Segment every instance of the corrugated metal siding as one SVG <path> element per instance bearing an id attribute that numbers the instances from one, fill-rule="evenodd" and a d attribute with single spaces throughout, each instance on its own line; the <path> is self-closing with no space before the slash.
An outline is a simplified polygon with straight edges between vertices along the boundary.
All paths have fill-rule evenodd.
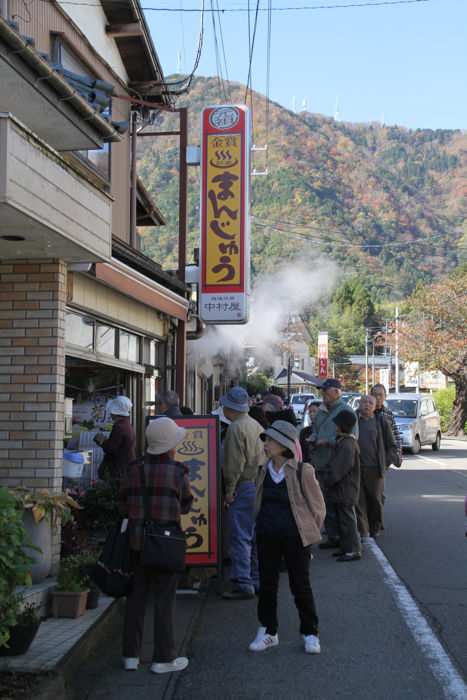
<path id="1" fill-rule="evenodd" d="M 55 33 L 62 34 L 70 46 L 93 70 L 97 76 L 115 85 L 117 89 L 117 95 L 128 95 L 111 71 L 94 53 L 86 40 L 70 21 L 51 1 L 33 0 L 26 4 L 21 0 L 10 0 L 10 10 L 11 18 L 18 22 L 20 33 L 34 38 L 37 50 L 51 54 L 51 35 Z M 129 241 L 130 177 L 130 153 L 128 136 L 124 136 L 120 143 L 112 144 L 111 169 L 111 193 L 115 200 L 113 207 L 113 221 L 112 228 L 114 235 L 127 242 Z M 127 120 L 129 115 L 129 103 L 113 98 L 112 107 L 114 120 Z"/>

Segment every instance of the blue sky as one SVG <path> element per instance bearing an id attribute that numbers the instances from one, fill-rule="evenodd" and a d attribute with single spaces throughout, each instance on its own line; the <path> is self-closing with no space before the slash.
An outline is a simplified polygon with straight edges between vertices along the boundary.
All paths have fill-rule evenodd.
<path id="1" fill-rule="evenodd" d="M 298 110 L 306 98 L 309 111 L 333 116 L 337 101 L 342 120 L 356 122 L 380 121 L 415 128 L 467 128 L 467 0 L 431 0 L 425 3 L 384 7 L 273 13 L 272 26 L 271 98 L 291 109 L 294 96 Z M 193 63 L 199 27 L 199 13 L 146 11 L 146 15 L 165 74 L 178 71 L 180 53 L 182 70 L 189 72 Z M 230 79 L 246 82 L 248 70 L 248 33 L 246 13 L 223 13 L 222 22 Z M 266 13 L 260 13 L 253 65 L 253 88 L 265 93 L 266 75 Z M 205 38 L 202 58 L 197 74 L 216 75 L 216 67 L 211 16 L 208 12 L 205 21 Z M 142 0 L 143 7 L 198 8 L 201 0 Z M 273 0 L 274 7 L 341 4 L 346 0 Z M 220 8 L 247 7 L 247 0 L 218 0 Z M 261 0 L 261 7 L 267 7 L 267 0 Z M 249 0 L 253 8 L 256 0 Z M 207 8 L 211 0 L 205 0 Z"/>

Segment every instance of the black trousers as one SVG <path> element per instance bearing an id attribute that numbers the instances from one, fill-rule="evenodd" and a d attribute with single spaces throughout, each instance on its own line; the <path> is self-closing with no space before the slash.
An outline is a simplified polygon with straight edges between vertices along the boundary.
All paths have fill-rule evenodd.
<path id="1" fill-rule="evenodd" d="M 159 572 L 143 567 L 139 563 L 139 552 L 133 554 L 134 583 L 133 588 L 126 601 L 123 640 L 123 656 L 133 658 L 140 656 L 146 605 L 150 595 L 154 597 L 154 639 L 153 662 L 164 663 L 173 661 L 176 657 L 176 651 L 174 634 L 176 590 L 177 586 L 177 574 Z"/>
<path id="2" fill-rule="evenodd" d="M 304 635 L 318 635 L 318 618 L 313 594 L 310 582 L 310 547 L 304 547 L 299 536 L 293 537 L 272 537 L 257 535 L 257 542 L 260 585 L 258 607 L 258 616 L 261 626 L 266 627 L 267 633 L 273 635 L 277 633 L 278 626 L 277 605 L 281 560 L 283 556 L 286 561 L 290 587 L 300 617 L 300 633 Z"/>

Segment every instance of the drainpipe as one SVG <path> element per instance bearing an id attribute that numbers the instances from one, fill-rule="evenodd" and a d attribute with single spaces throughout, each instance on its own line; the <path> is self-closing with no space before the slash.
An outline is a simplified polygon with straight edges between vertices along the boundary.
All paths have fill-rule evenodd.
<path id="1" fill-rule="evenodd" d="M 131 111 L 130 116 L 130 133 L 131 153 L 130 176 L 130 246 L 135 249 L 137 248 L 137 178 L 136 155 L 137 131 L 137 115 L 136 111 Z"/>

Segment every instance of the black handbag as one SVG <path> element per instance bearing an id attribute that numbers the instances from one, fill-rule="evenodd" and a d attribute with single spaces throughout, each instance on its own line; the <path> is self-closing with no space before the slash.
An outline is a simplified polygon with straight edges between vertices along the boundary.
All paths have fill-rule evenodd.
<path id="1" fill-rule="evenodd" d="M 162 523 L 150 519 L 150 512 L 149 493 L 146 483 L 144 463 L 140 464 L 141 483 L 143 491 L 144 512 L 143 535 L 143 541 L 141 555 L 141 564 L 145 567 L 152 568 L 165 573 L 181 573 L 185 572 L 186 539 L 182 529 L 175 523 Z"/>
<path id="2" fill-rule="evenodd" d="M 118 598 L 127 596 L 131 590 L 133 582 L 133 575 L 130 564 L 130 553 L 128 529 L 122 532 L 121 522 L 112 528 L 108 535 L 101 554 L 98 561 L 88 569 L 88 574 L 92 581 L 104 594 L 114 598 Z"/>

